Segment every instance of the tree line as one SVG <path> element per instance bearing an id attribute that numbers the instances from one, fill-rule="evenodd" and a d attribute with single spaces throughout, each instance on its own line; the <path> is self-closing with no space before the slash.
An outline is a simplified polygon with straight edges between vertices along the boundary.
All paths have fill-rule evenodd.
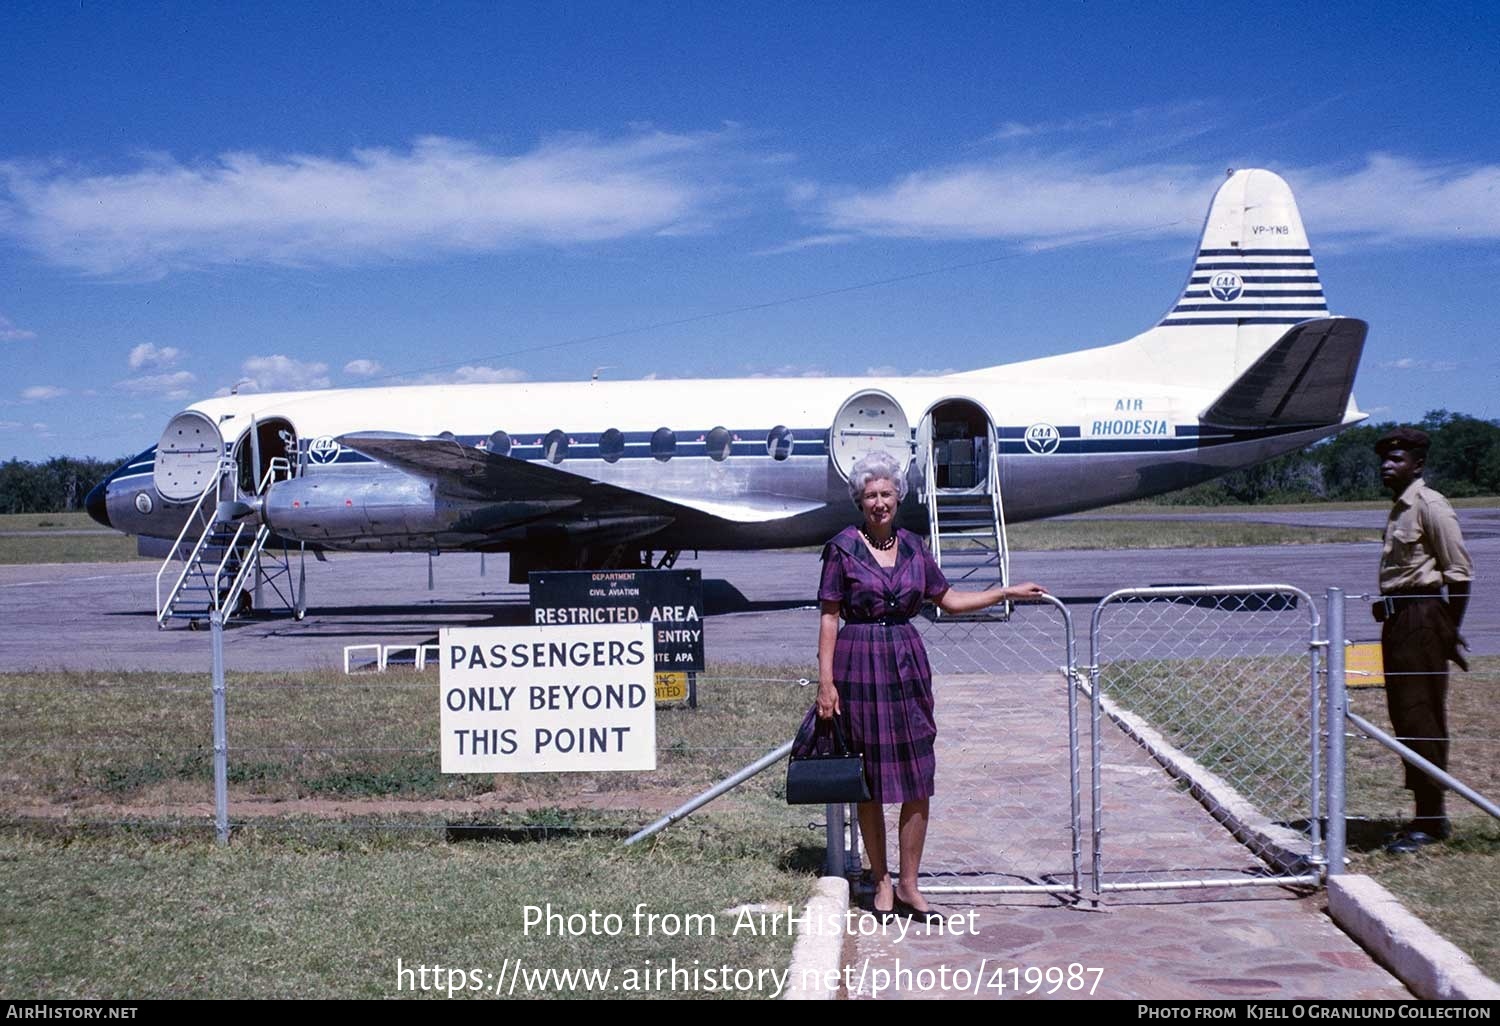
<path id="1" fill-rule="evenodd" d="M 1386 422 L 1356 426 L 1304 449 L 1201 484 L 1157 497 L 1154 502 L 1170 505 L 1204 505 L 1286 503 L 1390 498 L 1379 478 L 1379 459 L 1372 449 L 1375 441 L 1398 424 Z M 1430 434 L 1432 442 L 1424 475 L 1427 483 L 1450 497 L 1500 494 L 1500 422 L 1442 410 L 1430 411 L 1415 425 Z"/>
<path id="2" fill-rule="evenodd" d="M 91 489 L 126 461 L 127 456 L 113 461 L 88 458 L 54 457 L 44 462 L 34 463 L 13 459 L 0 464 L 0 513 L 42 513 L 69 512 L 83 509 L 86 497 Z"/>
<path id="3" fill-rule="evenodd" d="M 1210 505 L 1381 499 L 1388 496 L 1379 479 L 1379 461 L 1372 449 L 1373 442 L 1396 424 L 1387 422 L 1357 426 L 1302 450 L 1201 484 L 1155 498 L 1155 502 L 1174 505 Z M 1437 409 L 1426 414 L 1418 425 L 1433 437 L 1425 475 L 1428 482 L 1449 496 L 1500 495 L 1500 422 Z M 0 464 L 0 513 L 47 513 L 81 510 L 89 490 L 125 461 L 56 456 L 38 464 L 14 459 Z"/>

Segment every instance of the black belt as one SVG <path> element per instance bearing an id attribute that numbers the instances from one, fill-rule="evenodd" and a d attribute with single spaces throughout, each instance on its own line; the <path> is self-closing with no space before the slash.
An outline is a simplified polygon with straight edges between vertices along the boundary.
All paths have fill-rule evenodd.
<path id="1" fill-rule="evenodd" d="M 852 620 L 846 621 L 852 625 L 877 625 L 892 626 L 905 625 L 910 623 L 910 617 L 890 615 L 885 617 L 862 620 Z"/>
<path id="2" fill-rule="evenodd" d="M 1415 599 L 1442 599 L 1441 587 L 1436 589 L 1410 589 L 1384 595 L 1377 601 L 1372 604 L 1372 614 L 1377 622 L 1382 622 L 1395 616 L 1399 610 Z"/>

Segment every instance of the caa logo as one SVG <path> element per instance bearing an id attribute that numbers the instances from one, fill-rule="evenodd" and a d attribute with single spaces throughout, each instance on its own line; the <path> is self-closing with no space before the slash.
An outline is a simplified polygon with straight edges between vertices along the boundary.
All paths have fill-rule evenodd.
<path id="1" fill-rule="evenodd" d="M 341 446 L 337 440 L 330 436 L 321 436 L 310 443 L 308 449 L 308 455 L 311 462 L 318 464 L 329 464 L 335 462 L 341 451 Z"/>
<path id="2" fill-rule="evenodd" d="M 1220 272 L 1213 277 L 1210 284 L 1210 293 L 1217 299 L 1224 302 L 1231 302 L 1239 298 L 1243 291 L 1243 282 L 1238 274 L 1231 272 Z"/>
<path id="3" fill-rule="evenodd" d="M 1027 428 L 1024 435 L 1024 440 L 1027 450 L 1033 454 L 1042 455 L 1053 453 L 1060 447 L 1060 433 L 1057 428 L 1049 423 L 1035 423 Z"/>

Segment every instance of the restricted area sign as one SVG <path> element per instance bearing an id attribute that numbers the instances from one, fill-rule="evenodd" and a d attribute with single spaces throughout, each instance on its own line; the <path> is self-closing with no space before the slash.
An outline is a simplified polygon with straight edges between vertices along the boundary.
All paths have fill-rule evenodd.
<path id="1" fill-rule="evenodd" d="M 663 672 L 704 671 L 703 606 L 701 570 L 601 570 L 597 571 L 538 571 L 529 573 L 529 590 L 533 624 L 550 626 L 650 622 L 655 625 L 656 670 Z"/>
<path id="2" fill-rule="evenodd" d="M 647 770 L 656 768 L 655 705 L 652 628 L 648 622 L 605 626 L 452 628 L 439 631 L 441 767 L 443 773 L 482 773 Z"/>

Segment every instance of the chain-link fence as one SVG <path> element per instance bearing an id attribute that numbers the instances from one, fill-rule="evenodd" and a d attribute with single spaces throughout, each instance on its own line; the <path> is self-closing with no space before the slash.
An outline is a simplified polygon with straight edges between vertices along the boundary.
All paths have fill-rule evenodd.
<path id="1" fill-rule="evenodd" d="M 1092 821 L 1095 885 L 1101 891 L 1190 884 L 1226 884 L 1313 879 L 1308 867 L 1323 859 L 1321 828 L 1321 693 L 1318 669 L 1318 611 L 1308 596 L 1294 588 L 1274 585 L 1225 588 L 1149 588 L 1115 592 L 1096 607 L 1092 628 Z M 1243 844 L 1237 845 L 1210 823 L 1169 819 L 1161 803 L 1195 800 Z M 1157 782 L 1160 768 L 1179 780 L 1181 792 L 1163 795 Z M 1141 802 L 1151 802 L 1159 814 L 1139 816 Z"/>
<path id="2" fill-rule="evenodd" d="M 1015 606 L 1007 619 L 938 617 L 918 623 L 934 672 L 934 693 L 939 728 L 937 792 L 932 801 L 927 858 L 923 864 L 924 888 L 934 893 L 958 891 L 1061 892 L 1076 890 L 1081 866 L 1077 812 L 1081 805 L 1077 711 L 1071 673 L 1074 640 L 1071 617 L 1062 602 L 1052 600 Z"/>

